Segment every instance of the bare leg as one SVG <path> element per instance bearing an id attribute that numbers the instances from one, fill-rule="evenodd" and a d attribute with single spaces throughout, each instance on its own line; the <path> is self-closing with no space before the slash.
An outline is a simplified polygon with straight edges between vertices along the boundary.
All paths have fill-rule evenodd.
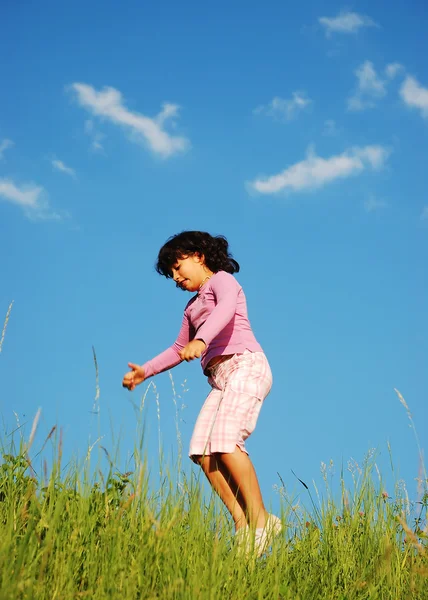
<path id="1" fill-rule="evenodd" d="M 218 455 L 220 460 L 220 467 L 225 477 L 229 481 L 232 488 L 239 490 L 239 496 L 241 505 L 247 518 L 248 524 L 254 528 L 263 528 L 266 523 L 266 519 L 268 515 L 264 505 L 260 488 L 254 467 L 248 455 L 237 446 L 233 453 L 223 453 Z"/>
<path id="2" fill-rule="evenodd" d="M 231 486 L 224 476 L 219 467 L 217 455 L 194 457 L 200 465 L 211 485 L 223 502 L 230 513 L 234 521 L 236 531 L 241 528 L 247 525 L 245 513 L 239 502 L 239 493 L 233 484 Z"/>
<path id="3" fill-rule="evenodd" d="M 195 457 L 213 487 L 231 514 L 237 530 L 249 524 L 252 528 L 264 528 L 268 514 L 264 506 L 260 488 L 254 468 L 247 454 L 236 447 L 234 453 L 222 453 L 201 457 Z"/>

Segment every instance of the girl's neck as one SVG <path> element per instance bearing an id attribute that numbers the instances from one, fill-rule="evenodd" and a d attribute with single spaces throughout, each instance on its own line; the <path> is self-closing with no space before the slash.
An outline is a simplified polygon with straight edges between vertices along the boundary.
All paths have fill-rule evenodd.
<path id="1" fill-rule="evenodd" d="M 203 286 L 214 274 L 212 271 L 208 270 L 206 270 L 206 275 L 202 281 L 199 286 L 199 291 Z"/>

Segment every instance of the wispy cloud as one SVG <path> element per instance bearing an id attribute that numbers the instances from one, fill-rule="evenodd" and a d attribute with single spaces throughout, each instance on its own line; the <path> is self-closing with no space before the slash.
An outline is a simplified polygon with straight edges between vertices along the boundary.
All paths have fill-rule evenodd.
<path id="1" fill-rule="evenodd" d="M 378 145 L 371 145 L 363 147 L 353 147 L 341 154 L 332 156 L 326 159 L 316 155 L 313 149 L 309 150 L 306 159 L 287 168 L 279 174 L 260 178 L 248 183 L 249 189 L 262 194 L 273 194 L 283 191 L 301 191 L 318 189 L 337 179 L 342 179 L 360 174 L 368 169 L 377 170 L 383 167 L 390 153 L 388 148 Z"/>
<path id="2" fill-rule="evenodd" d="M 423 118 L 428 118 L 428 88 L 423 87 L 413 76 L 407 76 L 401 87 L 400 92 L 401 97 L 408 107 L 419 109 Z"/>
<path id="3" fill-rule="evenodd" d="M 355 74 L 358 81 L 356 90 L 353 96 L 348 98 L 348 110 L 353 111 L 357 111 L 376 106 L 374 101 L 386 96 L 386 81 L 380 78 L 377 74 L 371 61 L 365 61 L 361 66 L 356 69 Z"/>
<path id="4" fill-rule="evenodd" d="M 260 106 L 253 110 L 254 114 L 263 114 L 277 119 L 283 121 L 290 121 L 295 118 L 298 114 L 300 112 L 310 105 L 312 101 L 303 91 L 294 91 L 291 99 L 284 99 L 280 97 L 274 97 L 272 101 L 267 105 Z"/>
<path id="5" fill-rule="evenodd" d="M 385 71 L 386 76 L 390 79 L 394 79 L 398 73 L 402 72 L 404 70 L 404 66 L 400 63 L 396 62 L 395 63 L 391 63 L 386 66 Z"/>
<path id="6" fill-rule="evenodd" d="M 85 121 L 84 128 L 85 133 L 91 138 L 91 150 L 95 152 L 99 152 L 104 153 L 104 147 L 101 142 L 105 137 L 105 135 L 97 131 L 96 130 L 94 125 L 93 120 L 89 119 Z"/>
<path id="7" fill-rule="evenodd" d="M 387 207 L 388 205 L 386 201 L 381 199 L 378 199 L 374 196 L 370 196 L 370 198 L 364 202 L 364 207 L 366 211 L 366 212 L 370 213 Z"/>
<path id="8" fill-rule="evenodd" d="M 61 215 L 52 211 L 49 206 L 45 189 L 41 186 L 31 183 L 29 184 L 19 185 L 10 179 L 0 178 L 0 200 L 6 201 L 16 205 L 23 209 L 26 216 L 31 219 L 36 220 L 62 220 L 66 215 Z"/>
<path id="9" fill-rule="evenodd" d="M 331 119 L 329 119 L 324 122 L 324 126 L 323 133 L 324 136 L 333 137 L 339 134 L 339 130 L 337 127 L 335 120 Z"/>
<path id="10" fill-rule="evenodd" d="M 400 73 L 404 71 L 404 66 L 398 62 L 390 63 L 385 67 L 383 77 L 377 74 L 372 62 L 367 60 L 358 67 L 355 72 L 357 79 L 357 86 L 353 95 L 348 98 L 347 106 L 349 111 L 359 111 L 375 107 L 378 100 L 386 96 L 388 86 L 393 79 Z"/>
<path id="11" fill-rule="evenodd" d="M 368 27 L 379 27 L 370 17 L 353 12 L 349 12 L 342 11 L 335 17 L 320 17 L 318 20 L 320 24 L 324 27 L 327 38 L 334 33 L 350 34 L 357 33 L 361 28 Z"/>
<path id="12" fill-rule="evenodd" d="M 190 145 L 188 138 L 170 135 L 164 128 L 167 121 L 172 122 L 174 118 L 178 116 L 179 106 L 174 104 L 164 103 L 161 112 L 153 118 L 147 117 L 141 113 L 130 111 L 124 104 L 121 92 L 111 87 L 105 87 L 99 92 L 91 86 L 83 83 L 75 83 L 70 86 L 75 94 L 80 105 L 99 118 L 107 120 L 124 128 L 132 134 L 132 140 L 145 142 L 154 153 L 166 158 L 176 153 L 186 151 Z"/>
<path id="13" fill-rule="evenodd" d="M 29 184 L 19 187 L 11 180 L 0 178 L 0 197 L 6 200 L 14 203 L 26 208 L 33 209 L 38 208 L 40 199 L 43 192 L 43 187 L 33 184 Z"/>
<path id="14" fill-rule="evenodd" d="M 420 219 L 425 221 L 426 219 L 428 222 L 428 206 L 424 206 L 424 207 L 421 214 Z"/>
<path id="15" fill-rule="evenodd" d="M 14 142 L 11 140 L 7 139 L 3 139 L 0 143 L 0 160 L 4 159 L 3 158 L 4 153 L 6 150 L 14 145 Z"/>
<path id="16" fill-rule="evenodd" d="M 70 167 L 66 166 L 62 161 L 57 159 L 53 159 L 51 162 L 53 167 L 57 170 L 75 178 L 76 176 L 75 170 Z"/>

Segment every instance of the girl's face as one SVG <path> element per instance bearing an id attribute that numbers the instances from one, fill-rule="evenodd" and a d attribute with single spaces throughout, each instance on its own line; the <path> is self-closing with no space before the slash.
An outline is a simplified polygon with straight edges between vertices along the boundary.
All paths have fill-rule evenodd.
<path id="1" fill-rule="evenodd" d="M 204 257 L 197 254 L 192 254 L 176 260 L 177 261 L 171 270 L 172 276 L 178 287 L 184 290 L 191 292 L 198 291 L 201 285 L 207 278 L 213 274 L 204 264 Z"/>

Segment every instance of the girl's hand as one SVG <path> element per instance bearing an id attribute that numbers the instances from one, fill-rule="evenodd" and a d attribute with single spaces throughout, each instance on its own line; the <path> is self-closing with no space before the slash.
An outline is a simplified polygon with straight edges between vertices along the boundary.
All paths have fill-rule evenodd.
<path id="1" fill-rule="evenodd" d="M 201 340 L 197 339 L 191 341 L 181 350 L 179 354 L 182 360 L 186 360 L 188 362 L 196 358 L 199 358 L 205 349 L 207 345 Z"/>
<path id="2" fill-rule="evenodd" d="M 128 363 L 128 366 L 132 369 L 130 372 L 126 373 L 124 377 L 122 382 L 122 386 L 126 388 L 130 391 L 134 390 L 136 386 L 144 381 L 145 377 L 144 369 L 140 366 L 132 363 Z"/>

